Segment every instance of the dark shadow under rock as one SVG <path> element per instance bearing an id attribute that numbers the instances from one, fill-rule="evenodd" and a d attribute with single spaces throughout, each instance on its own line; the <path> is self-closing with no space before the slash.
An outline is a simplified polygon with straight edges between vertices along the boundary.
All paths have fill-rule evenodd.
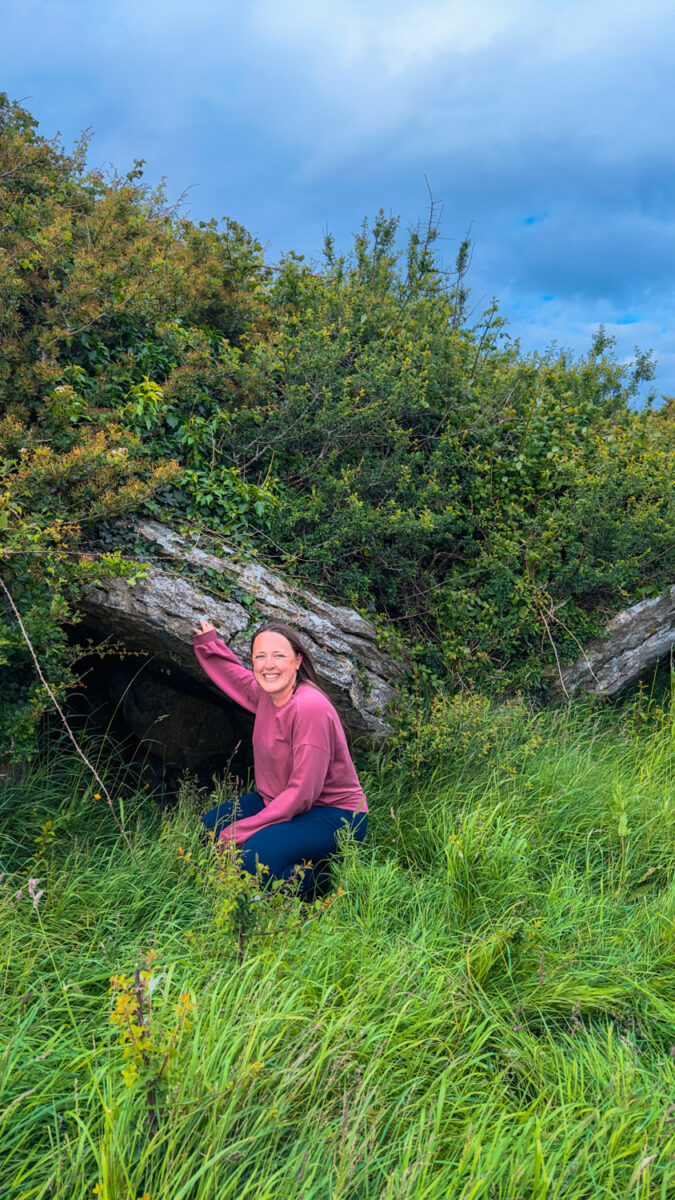
<path id="1" fill-rule="evenodd" d="M 168 800 L 175 796 L 181 778 L 188 772 L 206 787 L 226 772 L 246 782 L 252 765 L 251 739 L 253 716 L 225 698 L 221 697 L 174 665 L 135 654 L 119 656 L 102 647 L 102 653 L 97 654 L 95 645 L 90 645 L 77 667 L 83 685 L 69 695 L 69 708 L 76 725 L 97 736 L 105 734 L 124 746 L 124 755 L 129 764 L 144 769 Z M 88 632 L 80 627 L 77 635 L 82 638 Z"/>

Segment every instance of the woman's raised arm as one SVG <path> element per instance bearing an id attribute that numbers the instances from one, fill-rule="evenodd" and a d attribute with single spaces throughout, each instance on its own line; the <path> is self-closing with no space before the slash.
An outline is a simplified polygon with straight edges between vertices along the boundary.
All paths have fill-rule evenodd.
<path id="1" fill-rule="evenodd" d="M 201 667 L 213 682 L 230 698 L 252 713 L 257 710 L 260 697 L 260 688 L 251 671 L 244 667 L 232 650 L 219 637 L 212 623 L 206 620 L 200 620 L 199 624 L 201 628 L 196 628 L 193 643 L 195 654 Z"/>

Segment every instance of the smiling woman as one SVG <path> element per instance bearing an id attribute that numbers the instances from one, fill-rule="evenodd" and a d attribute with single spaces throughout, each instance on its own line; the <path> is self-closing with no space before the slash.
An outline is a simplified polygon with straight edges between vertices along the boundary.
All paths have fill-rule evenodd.
<path id="1" fill-rule="evenodd" d="M 303 653 L 296 652 L 290 640 L 280 633 L 272 630 L 264 630 L 257 635 L 252 652 L 253 673 L 258 684 L 271 698 L 275 707 L 280 707 L 289 699 L 295 690 L 299 668 L 303 661 Z"/>
<path id="2" fill-rule="evenodd" d="M 310 654 L 293 629 L 279 622 L 271 622 L 255 634 L 250 648 L 254 671 L 247 670 L 219 636 L 210 621 L 201 620 L 195 632 L 194 649 L 201 666 L 215 684 L 245 709 L 255 713 L 253 749 L 257 791 L 240 796 L 211 810 L 202 818 L 203 826 L 221 843 L 233 843 L 242 850 L 242 866 L 253 875 L 259 862 L 269 868 L 269 879 L 291 879 L 304 861 L 314 865 L 304 873 L 300 889 L 306 894 L 325 889 L 328 879 L 327 863 L 337 851 L 337 833 L 348 828 L 356 840 L 364 839 L 367 828 L 367 803 L 352 761 L 339 715 L 320 686 Z"/>

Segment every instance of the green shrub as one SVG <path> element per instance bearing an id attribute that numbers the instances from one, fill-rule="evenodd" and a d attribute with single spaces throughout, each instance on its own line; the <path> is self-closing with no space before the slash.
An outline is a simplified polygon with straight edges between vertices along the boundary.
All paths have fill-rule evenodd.
<path id="1" fill-rule="evenodd" d="M 62 621 L 74 613 L 79 585 L 90 570 L 77 547 L 98 558 L 91 571 L 138 570 L 106 559 L 95 539 L 100 519 L 144 509 L 179 524 L 186 519 L 263 555 L 290 575 L 376 618 L 385 647 L 405 643 L 414 687 L 546 690 L 563 662 L 617 610 L 672 583 L 675 566 L 675 426 L 672 406 L 634 411 L 640 389 L 653 374 L 649 356 L 638 353 L 632 367 L 617 364 L 611 342 L 601 330 L 580 359 L 558 350 L 526 356 L 509 336 L 495 304 L 472 324 L 467 307 L 468 242 L 462 242 L 453 274 L 444 271 L 437 256 L 435 215 L 400 248 L 397 221 L 380 215 L 357 234 L 351 254 L 340 257 L 328 238 L 322 263 L 310 264 L 290 252 L 274 270 L 265 264 L 261 246 L 233 221 L 193 224 L 143 183 L 140 162 L 124 177 L 87 171 L 85 142 L 71 154 L 41 137 L 27 111 L 0 96 L 0 435 L 0 542 L 3 570 L 56 685 L 67 677 Z M 15 749 L 27 746 L 37 700 L 13 655 L 20 654 L 4 600 L 2 636 L 13 648 L 3 668 L 16 712 L 9 720 Z"/>

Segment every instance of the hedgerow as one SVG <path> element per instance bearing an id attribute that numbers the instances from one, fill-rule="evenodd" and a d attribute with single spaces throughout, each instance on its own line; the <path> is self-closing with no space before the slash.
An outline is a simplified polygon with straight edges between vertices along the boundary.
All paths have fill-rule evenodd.
<path id="1" fill-rule="evenodd" d="M 143 183 L 141 161 L 123 177 L 86 170 L 86 140 L 71 153 L 39 136 L 33 117 L 5 97 L 0 100 L 0 544 L 2 572 L 25 616 L 55 684 L 67 678 L 63 620 L 76 618 L 78 589 L 98 571 L 137 574 L 140 566 L 96 543 L 100 521 L 142 510 L 215 531 L 379 621 L 384 645 L 405 641 L 418 686 L 547 689 L 556 670 L 615 610 L 672 582 L 675 539 L 673 406 L 636 408 L 641 390 L 654 373 L 649 354 L 620 365 L 603 330 L 581 358 L 554 347 L 545 354 L 523 354 L 493 304 L 477 319 L 468 310 L 469 244 L 462 241 L 454 270 L 446 273 L 436 252 L 436 214 L 401 247 L 397 221 L 382 214 L 361 229 L 349 254 L 338 255 L 330 238 L 318 264 L 290 252 L 272 269 L 257 242 L 235 221 L 194 223 Z M 40 704 L 27 675 L 19 636 L 2 600 L 3 750 L 25 748 Z"/>

